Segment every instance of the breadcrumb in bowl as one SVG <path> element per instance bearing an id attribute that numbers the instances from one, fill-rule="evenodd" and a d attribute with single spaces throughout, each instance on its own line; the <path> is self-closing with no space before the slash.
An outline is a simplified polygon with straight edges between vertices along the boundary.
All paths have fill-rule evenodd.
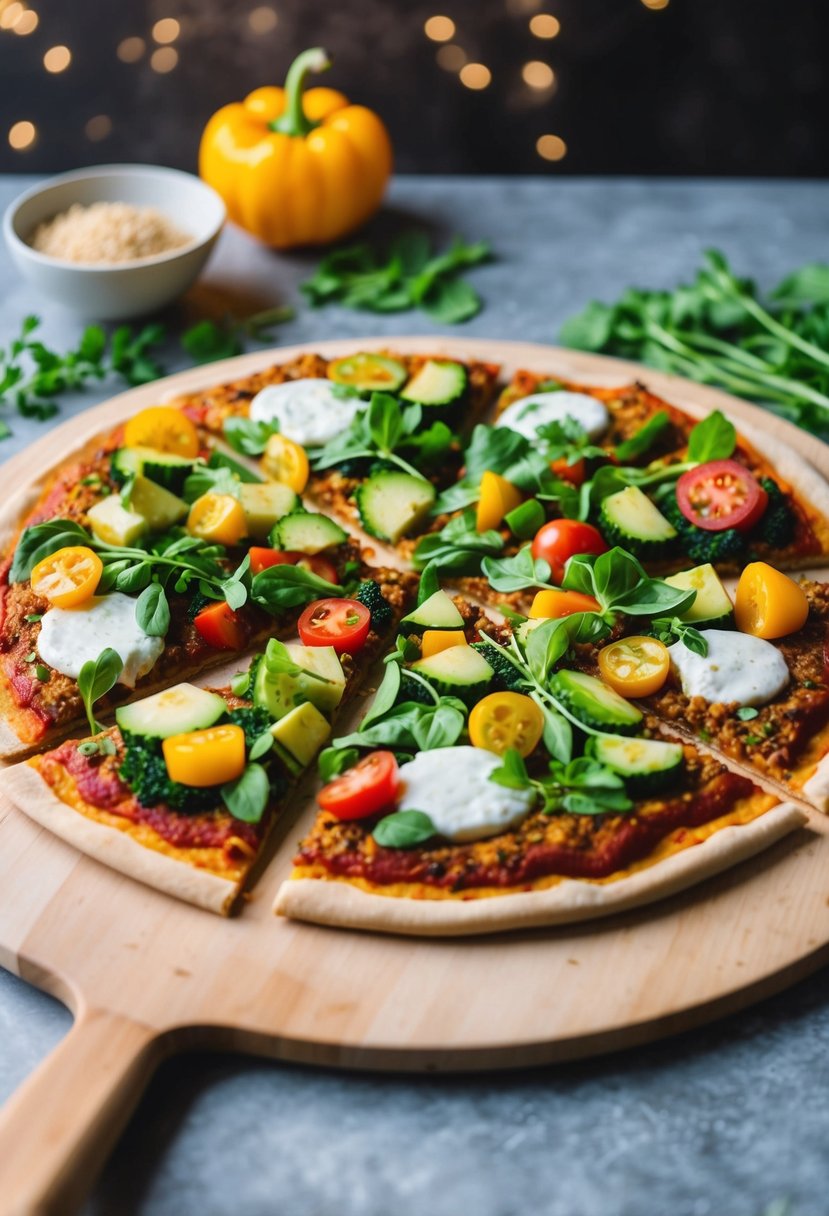
<path id="1" fill-rule="evenodd" d="M 171 223 L 164 214 L 152 207 L 138 207 L 122 202 L 99 202 L 86 206 L 76 202 L 65 211 L 38 225 L 29 241 L 36 251 L 61 260 L 84 263 L 116 264 L 151 257 L 174 250 L 190 243 L 193 238 Z"/>

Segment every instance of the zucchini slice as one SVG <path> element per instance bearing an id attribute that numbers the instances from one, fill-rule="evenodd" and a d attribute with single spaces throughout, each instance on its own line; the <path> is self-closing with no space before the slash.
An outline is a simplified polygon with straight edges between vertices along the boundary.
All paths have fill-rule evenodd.
<path id="1" fill-rule="evenodd" d="M 160 452 L 148 447 L 140 447 L 128 448 L 124 447 L 116 450 L 110 458 L 110 468 L 113 479 L 120 485 L 131 475 L 142 475 L 155 482 L 176 495 L 180 495 L 187 477 L 193 470 L 198 461 L 169 453 Z"/>
<path id="2" fill-rule="evenodd" d="M 429 359 L 422 365 L 402 391 L 401 395 L 405 400 L 418 403 L 426 407 L 447 406 L 453 404 L 461 398 L 466 391 L 468 380 L 467 371 L 462 365 L 454 362 Z"/>
<path id="3" fill-rule="evenodd" d="M 358 487 L 355 497 L 361 521 L 366 531 L 377 538 L 396 543 L 422 520 L 432 507 L 436 496 L 434 485 L 424 479 L 402 472 L 384 470 L 369 477 Z"/>
<path id="4" fill-rule="evenodd" d="M 550 683 L 551 692 L 577 720 L 592 729 L 627 735 L 634 734 L 641 724 L 643 714 L 638 708 L 595 677 L 581 672 L 562 670 L 554 675 Z"/>
<path id="5" fill-rule="evenodd" d="M 677 536 L 676 530 L 644 493 L 637 486 L 629 486 L 603 499 L 600 509 L 600 528 L 610 544 L 618 544 L 640 557 L 653 559 L 664 553 L 670 541 Z"/>
<path id="6" fill-rule="evenodd" d="M 714 568 L 709 562 L 689 570 L 665 577 L 664 581 L 673 587 L 683 590 L 696 590 L 696 599 L 681 615 L 681 620 L 696 626 L 704 625 L 709 627 L 722 628 L 732 623 L 733 605 Z"/>
<path id="7" fill-rule="evenodd" d="M 462 630 L 464 626 L 462 615 L 448 594 L 439 589 L 400 621 L 399 632 L 405 635 L 422 634 L 426 629 L 445 630 Z"/>
<path id="8" fill-rule="evenodd" d="M 179 734 L 207 728 L 215 724 L 228 708 L 224 699 L 218 695 L 188 683 L 180 683 L 154 695 L 116 709 L 116 722 L 121 730 L 141 737 L 163 739 Z"/>
<path id="9" fill-rule="evenodd" d="M 606 734 L 590 740 L 589 752 L 600 762 L 620 775 L 631 793 L 646 794 L 656 793 L 672 783 L 684 766 L 684 747 L 679 743 L 655 739 L 633 738 Z"/>
<path id="10" fill-rule="evenodd" d="M 298 510 L 290 513 L 277 522 L 271 534 L 271 543 L 274 548 L 310 554 L 316 554 L 339 545 L 347 540 L 347 533 L 333 520 L 323 514 Z"/>
<path id="11" fill-rule="evenodd" d="M 412 670 L 425 677 L 440 695 L 455 696 L 471 706 L 485 694 L 489 687 L 494 675 L 492 667 L 478 651 L 468 646 L 458 646 L 446 649 L 431 657 L 419 660 L 412 665 Z"/>
<path id="12" fill-rule="evenodd" d="M 359 391 L 383 391 L 396 393 L 404 383 L 408 374 L 404 364 L 387 356 L 365 352 L 361 352 L 354 355 L 335 360 L 328 366 L 328 377 L 335 382 L 353 387 Z"/>

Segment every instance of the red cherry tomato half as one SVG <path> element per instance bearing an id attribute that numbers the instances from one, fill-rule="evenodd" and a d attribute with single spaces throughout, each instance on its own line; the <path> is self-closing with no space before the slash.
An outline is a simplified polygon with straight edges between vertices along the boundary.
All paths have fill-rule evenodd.
<path id="1" fill-rule="evenodd" d="M 369 754 L 359 761 L 355 766 L 333 780 L 319 792 L 318 801 L 322 809 L 342 820 L 361 819 L 371 816 L 393 804 L 397 797 L 399 786 L 398 766 L 394 754 L 389 751 L 381 750 Z"/>
<path id="2" fill-rule="evenodd" d="M 768 504 L 768 495 L 751 472 L 734 460 L 719 460 L 705 463 L 682 474 L 677 483 L 676 492 L 678 504 L 685 518 L 703 530 L 717 531 L 733 528 L 743 531 L 751 529 L 761 518 Z"/>
<path id="3" fill-rule="evenodd" d="M 564 567 L 570 557 L 582 554 L 602 554 L 608 550 L 608 546 L 598 530 L 590 524 L 570 519 L 552 520 L 541 527 L 533 540 L 531 551 L 534 559 L 543 559 L 550 565 L 554 582 L 560 583 L 564 575 Z"/>
<path id="4" fill-rule="evenodd" d="M 332 646 L 338 653 L 345 652 L 353 655 L 362 648 L 368 636 L 371 622 L 369 610 L 360 602 L 352 599 L 327 598 L 313 602 L 306 607 L 298 621 L 298 630 L 301 642 L 307 646 Z"/>
<path id="5" fill-rule="evenodd" d="M 282 551 L 265 547 L 255 547 L 250 548 L 250 568 L 253 575 L 273 566 L 286 564 L 300 566 L 332 583 L 338 584 L 340 580 L 337 569 L 333 562 L 321 555 L 310 555 L 295 551 Z"/>
<path id="6" fill-rule="evenodd" d="M 194 618 L 194 626 L 202 638 L 211 646 L 217 649 L 240 650 L 247 644 L 248 634 L 241 617 L 223 601 L 218 601 L 201 610 Z"/>

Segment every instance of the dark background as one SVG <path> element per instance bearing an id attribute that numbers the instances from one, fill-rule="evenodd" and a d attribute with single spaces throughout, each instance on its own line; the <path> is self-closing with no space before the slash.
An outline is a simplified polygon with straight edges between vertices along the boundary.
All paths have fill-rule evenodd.
<path id="1" fill-rule="evenodd" d="M 135 0 L 0 0 L 0 171 L 54 171 L 88 163 L 125 160 L 152 161 L 194 169 L 199 133 L 213 109 L 263 83 L 279 83 L 295 52 L 322 43 L 336 59 L 325 81 L 378 110 L 391 128 L 400 172 L 820 176 L 829 170 L 829 85 L 826 71 L 826 0 L 428 0 Z M 487 88 L 466 87 L 458 71 L 465 59 L 491 71 Z M 451 18 L 456 31 L 444 42 L 429 39 L 423 24 L 437 13 Z M 44 55 L 53 47 L 67 47 L 73 57 L 67 69 L 51 75 L 44 66 Z M 534 36 L 529 22 L 542 13 L 556 18 L 561 27 L 552 39 Z M 10 147 L 10 131 L 20 122 L 33 123 L 37 133 L 25 148 Z M 170 44 L 153 39 L 153 26 L 164 18 L 175 18 L 181 28 Z M 555 81 L 543 85 L 544 67 L 532 67 L 543 87 L 530 87 L 521 73 L 527 63 L 549 65 Z M 541 145 L 558 159 L 543 159 L 536 146 L 543 135 L 557 137 Z"/>

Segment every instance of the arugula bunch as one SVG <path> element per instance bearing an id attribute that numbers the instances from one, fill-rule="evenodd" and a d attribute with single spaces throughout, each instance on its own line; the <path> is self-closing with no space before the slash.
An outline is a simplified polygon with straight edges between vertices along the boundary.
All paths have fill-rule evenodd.
<path id="1" fill-rule="evenodd" d="M 61 354 L 47 347 L 35 334 L 41 323 L 37 316 L 29 315 L 22 322 L 19 334 L 4 348 L 0 348 L 0 404 L 13 404 L 23 416 L 46 420 L 58 412 L 54 398 L 63 392 L 81 389 L 89 380 L 101 380 L 110 375 L 117 375 L 131 385 L 145 384 L 163 373 L 149 352 L 163 340 L 164 328 L 157 324 L 148 325 L 136 334 L 128 325 L 117 328 L 109 338 L 100 326 L 92 325 L 85 328 L 76 347 Z M 7 423 L 0 421 L 0 439 L 10 434 Z"/>
<path id="2" fill-rule="evenodd" d="M 325 469 L 348 461 L 366 459 L 387 462 L 414 476 L 423 478 L 423 472 L 399 454 L 402 448 L 423 466 L 433 466 L 445 457 L 455 441 L 455 435 L 443 421 L 436 421 L 424 430 L 420 430 L 423 419 L 423 407 L 416 402 L 401 409 L 400 402 L 390 394 L 374 391 L 366 408 L 356 415 L 347 429 L 324 445 L 313 457 L 313 468 Z"/>
<path id="3" fill-rule="evenodd" d="M 829 264 L 806 265 L 790 274 L 764 298 L 752 281 L 736 277 L 723 254 L 711 249 L 694 281 L 670 291 L 627 290 L 616 303 L 609 305 L 593 301 L 581 313 L 564 323 L 559 338 L 567 346 L 615 355 L 718 386 L 764 406 L 824 439 L 829 439 Z"/>
<path id="4" fill-rule="evenodd" d="M 385 254 L 363 242 L 339 248 L 326 255 L 313 276 L 301 285 L 302 291 L 313 307 L 335 302 L 347 308 L 382 313 L 419 309 L 441 324 L 455 324 L 468 320 L 481 310 L 481 298 L 459 273 L 490 259 L 490 246 L 485 243 L 467 244 L 456 238 L 446 252 L 435 255 L 426 232 L 413 230 L 402 233 L 393 239 Z"/>

